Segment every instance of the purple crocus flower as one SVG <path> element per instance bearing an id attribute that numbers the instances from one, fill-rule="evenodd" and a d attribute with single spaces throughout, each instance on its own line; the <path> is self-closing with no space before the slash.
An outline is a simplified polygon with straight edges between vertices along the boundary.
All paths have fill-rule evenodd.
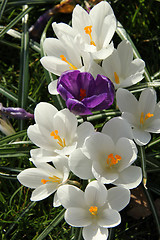
<path id="1" fill-rule="evenodd" d="M 86 72 L 81 72 L 77 70 L 73 71 L 68 71 L 63 73 L 60 77 L 57 84 L 57 90 L 65 101 L 67 106 L 69 110 L 75 114 L 80 115 L 85 115 L 92 114 L 92 111 L 97 111 L 107 109 L 111 106 L 114 100 L 114 93 L 115 95 L 114 87 L 113 83 L 106 77 L 98 74 L 95 80 L 92 75 L 90 73 Z"/>

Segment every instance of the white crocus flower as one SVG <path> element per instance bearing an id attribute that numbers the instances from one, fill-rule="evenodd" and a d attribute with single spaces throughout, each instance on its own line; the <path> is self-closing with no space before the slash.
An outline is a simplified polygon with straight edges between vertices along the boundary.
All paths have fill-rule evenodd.
<path id="1" fill-rule="evenodd" d="M 96 133 L 87 139 L 86 140 L 82 148 L 78 149 L 71 154 L 69 158 L 69 166 L 72 172 L 79 177 L 83 179 L 95 178 L 105 184 L 113 183 L 115 185 L 120 185 L 126 187 L 130 189 L 137 187 L 140 183 L 142 179 L 142 175 L 141 168 L 136 166 L 130 166 L 136 160 L 137 156 L 137 150 L 136 146 L 132 140 L 133 137 L 131 128 L 127 121 L 120 117 L 118 118 L 114 118 L 105 124 L 102 130 L 102 133 Z"/>
<path id="2" fill-rule="evenodd" d="M 31 157 L 35 158 L 39 158 L 39 162 L 49 162 L 51 157 L 57 157 L 57 155 L 61 155 L 66 156 L 70 155 L 75 149 L 81 147 L 81 143 L 83 143 L 87 137 L 92 133 L 89 132 L 94 132 L 93 126 L 89 123 L 85 122 L 78 126 L 78 121 L 74 114 L 67 109 L 62 109 L 64 110 L 59 111 L 52 105 L 48 103 L 42 102 L 36 105 L 34 113 L 35 119 L 36 124 L 29 126 L 27 133 L 29 138 L 33 143 L 39 147 L 39 149 L 35 149 L 31 150 Z"/>
<path id="3" fill-rule="evenodd" d="M 86 12 L 83 8 L 78 5 L 74 8 L 72 18 L 72 24 L 73 30 L 79 34 L 82 38 L 85 43 L 85 47 L 84 50 L 91 53 L 94 59 L 100 60 L 104 59 L 109 56 L 112 52 L 113 50 L 113 46 L 110 42 L 115 32 L 116 28 L 116 19 L 113 11 L 110 5 L 105 1 L 103 1 L 93 7 L 89 13 Z"/>
<path id="4" fill-rule="evenodd" d="M 133 133 L 133 137 L 136 143 L 141 146 L 146 144 L 150 141 L 151 137 L 150 131 L 152 133 L 160 133 L 160 102 L 157 103 L 157 99 L 155 90 L 151 88 L 148 88 L 142 91 L 138 102 L 134 95 L 127 90 L 125 89 L 120 89 L 122 88 L 118 89 L 116 94 L 117 104 L 119 108 L 122 113 L 122 117 L 126 119 L 131 126 L 132 128 Z"/>
<path id="5" fill-rule="evenodd" d="M 106 188 L 103 184 L 97 181 L 91 181 L 87 186 L 84 192 L 78 188 L 74 186 L 70 185 L 65 185 L 60 187 L 57 192 L 58 197 L 62 205 L 66 208 L 65 217 L 66 222 L 70 225 L 76 227 L 83 227 L 82 235 L 85 240 L 106 240 L 108 237 L 108 229 L 116 226 L 121 223 L 121 218 L 119 212 L 117 212 L 121 210 L 126 207 L 130 200 L 130 192 L 127 188 L 115 187 L 108 190 Z"/>
<path id="6" fill-rule="evenodd" d="M 116 89 L 121 87 L 123 88 L 128 87 L 135 84 L 143 79 L 143 75 L 145 64 L 143 60 L 139 59 L 138 58 L 133 60 L 133 50 L 131 45 L 128 41 L 124 40 L 118 45 L 117 49 L 114 49 L 114 50 L 110 56 L 103 61 L 102 65 L 103 71 L 104 71 L 106 76 L 112 81 Z"/>
<path id="7" fill-rule="evenodd" d="M 32 193 L 31 197 L 31 201 L 39 201 L 44 199 L 54 193 L 53 206 L 56 207 L 60 206 L 61 204 L 58 199 L 56 191 L 57 191 L 58 187 L 66 183 L 67 180 L 69 175 L 68 160 L 66 157 L 59 156 L 56 160 L 54 160 L 54 167 L 47 163 L 37 163 L 37 161 L 33 161 L 33 162 L 36 166 L 36 168 L 29 168 L 22 171 L 17 177 L 20 183 L 25 186 L 30 188 L 35 189 Z"/>

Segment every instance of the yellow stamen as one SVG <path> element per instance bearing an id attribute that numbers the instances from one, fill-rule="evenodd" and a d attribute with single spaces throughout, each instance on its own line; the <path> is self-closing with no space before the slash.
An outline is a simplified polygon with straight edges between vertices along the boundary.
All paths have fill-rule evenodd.
<path id="1" fill-rule="evenodd" d="M 66 146 L 64 137 L 63 140 L 62 140 L 58 134 L 58 130 L 54 130 L 56 131 L 52 131 L 50 135 L 54 137 L 54 139 L 58 140 L 57 143 L 63 148 Z"/>
<path id="2" fill-rule="evenodd" d="M 48 183 L 46 182 L 60 183 L 61 183 L 61 179 L 59 177 L 55 176 L 51 177 L 49 177 L 49 180 L 41 179 L 41 182 L 44 184 Z"/>
<path id="3" fill-rule="evenodd" d="M 63 56 L 65 55 L 60 55 L 60 57 L 62 60 L 63 61 L 67 63 L 67 65 L 68 63 L 70 67 L 68 68 L 71 70 L 77 70 L 77 66 L 76 68 L 74 65 L 67 61 L 66 57 Z"/>
<path id="4" fill-rule="evenodd" d="M 117 84 L 119 84 L 119 82 L 120 84 L 119 77 L 116 72 L 114 72 L 115 82 Z"/>
<path id="5" fill-rule="evenodd" d="M 81 88 L 80 91 L 80 100 L 83 100 L 86 96 L 86 90 Z"/>
<path id="6" fill-rule="evenodd" d="M 86 34 L 88 34 L 90 38 L 90 44 L 96 46 L 96 45 L 92 38 L 91 31 L 92 33 L 92 26 L 86 26 L 84 29 Z"/>
<path id="7" fill-rule="evenodd" d="M 108 155 L 107 162 L 108 166 L 110 167 L 117 164 L 121 159 L 121 156 L 117 155 L 117 153 L 114 157 L 112 153 Z"/>
<path id="8" fill-rule="evenodd" d="M 97 216 L 98 207 L 94 206 L 91 206 L 89 209 L 90 213 L 95 216 L 96 214 Z"/>
<path id="9" fill-rule="evenodd" d="M 147 113 L 144 117 L 144 113 L 142 111 L 141 113 L 140 120 L 140 124 L 142 124 L 143 125 L 145 121 L 151 117 L 155 116 L 153 115 L 155 114 Z"/>

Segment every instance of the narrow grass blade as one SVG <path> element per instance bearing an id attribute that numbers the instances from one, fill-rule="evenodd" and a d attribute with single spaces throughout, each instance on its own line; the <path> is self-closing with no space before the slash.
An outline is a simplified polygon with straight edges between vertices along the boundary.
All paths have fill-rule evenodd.
<path id="1" fill-rule="evenodd" d="M 123 27 L 119 21 L 117 25 L 117 29 L 116 31 L 119 36 L 123 41 L 124 39 L 129 41 L 131 44 L 133 49 L 133 53 L 136 58 L 141 58 L 141 57 L 137 49 L 134 44 L 129 35 Z M 148 70 L 145 68 L 144 75 L 146 79 L 147 82 L 151 82 L 152 80 L 150 75 L 149 74 Z"/>
<path id="2" fill-rule="evenodd" d="M 1 19 L 6 6 L 8 0 L 2 0 L 0 8 L 0 21 Z"/>
<path id="3" fill-rule="evenodd" d="M 37 238 L 36 240 L 39 240 L 46 239 L 46 237 L 53 229 L 55 227 L 59 224 L 60 221 L 62 221 L 64 215 L 65 209 L 63 209 L 54 219 L 46 228 Z"/>
<path id="4" fill-rule="evenodd" d="M 0 94 L 1 94 L 6 97 L 12 101 L 16 103 L 18 103 L 18 100 L 16 95 L 10 91 L 5 87 L 3 87 L 0 83 Z"/>
<path id="5" fill-rule="evenodd" d="M 8 2 L 8 5 L 10 6 L 23 5 L 27 5 L 25 4 L 29 5 L 40 4 L 53 3 L 53 0 L 19 0 L 15 1 L 12 1 Z M 58 0 L 57 3 L 59 2 Z"/>
<path id="6" fill-rule="evenodd" d="M 28 93 L 29 75 L 29 41 L 28 22 L 28 14 L 26 14 L 22 19 L 22 34 L 21 45 L 20 64 L 20 75 L 18 91 L 18 106 L 22 108 L 26 109 L 27 105 Z M 19 122 L 19 128 L 20 130 L 24 129 L 24 122 L 25 121 L 21 120 Z M 22 8 L 25 9 L 24 11 L 29 8 L 26 5 Z"/>
<path id="7" fill-rule="evenodd" d="M 20 131 L 13 135 L 12 135 L 5 137 L 1 140 L 0 141 L 0 145 L 5 144 L 14 140 L 16 140 L 21 137 L 27 136 L 27 130 L 22 130 L 24 131 Z"/>
<path id="8" fill-rule="evenodd" d="M 11 28 L 19 21 L 30 11 L 34 8 L 33 7 L 29 7 L 26 9 L 16 17 L 5 27 L 3 29 L 0 33 L 0 37 L 1 37 Z"/>

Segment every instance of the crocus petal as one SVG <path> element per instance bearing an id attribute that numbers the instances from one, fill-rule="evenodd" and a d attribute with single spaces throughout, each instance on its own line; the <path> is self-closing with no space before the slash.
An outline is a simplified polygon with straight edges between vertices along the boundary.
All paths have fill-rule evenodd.
<path id="1" fill-rule="evenodd" d="M 51 82 L 48 86 L 48 90 L 50 94 L 54 95 L 58 95 L 59 93 L 57 90 L 57 84 L 58 80 L 55 80 Z"/>
<path id="2" fill-rule="evenodd" d="M 111 208 L 114 209 L 118 211 L 120 211 L 125 208 L 128 204 L 130 200 L 130 192 L 127 188 L 121 187 L 113 187 L 108 190 L 108 201 Z"/>
<path id="3" fill-rule="evenodd" d="M 56 191 L 57 189 L 57 183 L 48 183 L 44 184 L 36 188 L 32 193 L 31 197 L 31 201 L 38 201 L 42 200 L 46 198 Z"/>
<path id="4" fill-rule="evenodd" d="M 83 237 L 86 240 L 106 240 L 108 237 L 108 230 L 107 228 L 99 227 L 99 226 L 95 224 L 92 224 L 88 226 L 83 228 L 83 233 L 82 231 Z"/>
<path id="5" fill-rule="evenodd" d="M 91 214 L 90 216 L 89 209 L 87 213 L 86 209 L 82 208 L 76 208 L 70 207 L 72 208 L 67 209 L 65 213 L 65 216 L 64 216 L 67 223 L 72 226 L 77 227 L 84 227 L 90 225 L 92 221 Z"/>
<path id="6" fill-rule="evenodd" d="M 63 206 L 65 207 L 63 208 L 69 208 L 74 207 L 83 208 L 84 206 L 84 192 L 82 191 L 78 188 L 72 185 L 62 185 L 64 186 L 60 186 L 57 191 L 58 198 Z"/>
<path id="7" fill-rule="evenodd" d="M 77 149 L 73 152 L 71 154 L 69 158 L 69 166 L 71 171 L 77 176 L 83 179 L 90 179 L 94 178 L 92 171 L 92 161 L 85 156 L 82 149 L 78 148 L 80 149 Z"/>
<path id="8" fill-rule="evenodd" d="M 157 99 L 155 90 L 151 88 L 148 88 L 143 91 L 142 92 L 139 99 L 139 111 L 144 113 L 145 114 L 149 113 L 153 113 L 155 108 L 156 102 Z"/>
<path id="9" fill-rule="evenodd" d="M 62 36 L 67 35 L 74 37 L 75 37 L 75 33 L 76 34 L 72 27 L 71 28 L 68 24 L 62 23 L 58 23 L 58 24 L 55 22 L 53 22 L 52 25 L 52 27 L 56 35 L 60 40 Z"/>
<path id="10" fill-rule="evenodd" d="M 138 106 L 138 102 L 134 95 L 128 91 L 129 90 L 119 88 L 116 93 L 116 96 L 117 104 L 121 112 L 128 112 L 133 114 L 134 115 L 137 111 Z"/>
<path id="11" fill-rule="evenodd" d="M 85 190 L 84 197 L 87 204 L 87 205 L 92 206 L 97 206 L 99 207 L 104 205 L 107 200 L 107 190 L 105 186 L 101 183 L 97 181 L 94 181 L 90 182 L 87 186 Z"/>
<path id="12" fill-rule="evenodd" d="M 143 73 L 144 71 L 145 63 L 142 59 L 136 58 L 138 59 L 135 59 L 132 61 L 128 70 L 128 74 L 132 75 L 133 74 L 137 73 L 135 72 Z"/>
<path id="13" fill-rule="evenodd" d="M 120 214 L 115 210 L 111 209 L 105 209 L 104 211 L 103 209 L 103 213 L 102 211 L 97 221 L 97 222 L 100 227 L 106 227 L 111 228 L 109 227 L 114 227 L 120 224 L 121 220 Z"/>
<path id="14" fill-rule="evenodd" d="M 138 73 L 140 72 L 136 73 L 135 74 L 130 76 L 126 78 L 122 81 L 120 83 L 117 88 L 124 88 L 134 85 L 142 80 L 144 77 L 142 74 L 143 73 Z"/>
<path id="15" fill-rule="evenodd" d="M 58 207 L 62 204 L 61 203 L 58 198 L 57 193 L 58 192 L 55 192 L 53 200 L 53 207 Z"/>
<path id="16" fill-rule="evenodd" d="M 140 129 L 136 128 L 134 128 L 133 131 L 134 141 L 140 146 L 146 145 L 149 141 L 150 141 L 151 137 L 150 133 Z"/>
<path id="17" fill-rule="evenodd" d="M 121 60 L 121 67 L 123 74 L 124 72 L 125 74 L 126 70 L 133 59 L 133 52 L 132 47 L 129 41 L 124 40 L 118 45 L 117 49 L 119 56 Z"/>
<path id="18" fill-rule="evenodd" d="M 94 126 L 89 122 L 84 122 L 78 126 L 77 131 L 78 141 L 77 148 L 80 147 L 82 147 L 86 138 L 87 138 L 93 134 L 95 133 Z"/>
<path id="19" fill-rule="evenodd" d="M 20 173 L 19 173 L 17 177 L 21 184 L 22 184 L 27 187 L 31 188 L 35 188 L 41 185 L 42 185 L 41 180 L 46 178 L 48 178 L 48 174 L 42 169 L 34 168 L 29 168 L 24 170 Z"/>
<path id="20" fill-rule="evenodd" d="M 119 186 L 125 187 L 129 189 L 135 188 L 141 183 L 142 179 L 142 171 L 140 167 L 135 166 L 131 166 L 127 168 L 121 172 L 120 171 L 119 178 L 115 181 L 112 183 Z"/>
<path id="21" fill-rule="evenodd" d="M 105 124 L 102 129 L 102 133 L 106 134 L 111 137 L 115 144 L 117 142 L 119 138 L 124 137 L 131 139 L 133 139 L 132 129 L 131 128 L 129 124 L 124 118 L 120 117 L 114 117 L 106 123 Z"/>
<path id="22" fill-rule="evenodd" d="M 93 113 L 81 102 L 75 99 L 73 99 L 69 98 L 66 102 L 66 104 L 69 110 L 73 112 L 74 114 L 79 115 L 88 115 Z"/>
<path id="23" fill-rule="evenodd" d="M 41 125 L 45 127 L 46 127 L 46 117 L 47 119 L 48 125 L 49 127 L 53 125 L 53 117 L 58 111 L 53 105 L 45 102 L 39 102 L 41 103 L 37 104 L 34 112 L 35 120 L 36 123 Z"/>
<path id="24" fill-rule="evenodd" d="M 55 38 L 46 38 L 44 42 L 43 43 L 43 48 L 45 53 L 49 56 L 54 56 L 58 58 L 60 58 L 60 55 L 62 55 L 66 56 L 66 51 L 62 42 L 59 40 Z"/>
<path id="25" fill-rule="evenodd" d="M 145 131 L 155 133 L 160 133 L 160 119 L 155 119 L 155 121 L 154 119 L 148 127 L 146 127 Z"/>

